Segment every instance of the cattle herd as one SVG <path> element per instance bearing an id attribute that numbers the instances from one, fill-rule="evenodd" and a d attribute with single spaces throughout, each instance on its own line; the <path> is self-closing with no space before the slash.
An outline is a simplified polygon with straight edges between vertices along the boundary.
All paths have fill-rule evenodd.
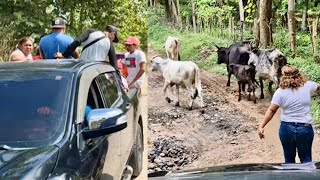
<path id="1" fill-rule="evenodd" d="M 241 91 L 246 91 L 249 93 L 248 100 L 251 100 L 251 93 L 253 98 L 253 102 L 256 103 L 256 98 L 255 93 L 256 87 L 260 87 L 261 91 L 260 95 L 260 99 L 264 99 L 263 86 L 263 80 L 269 80 L 269 92 L 272 93 L 272 83 L 278 88 L 281 69 L 287 62 L 285 55 L 277 48 L 266 50 L 260 50 L 256 48 L 252 48 L 251 44 L 245 43 L 240 44 L 233 44 L 228 47 L 220 47 L 216 45 L 218 57 L 217 64 L 226 64 L 228 76 L 227 86 L 230 86 L 230 79 L 232 74 L 237 78 L 239 94 L 238 101 L 241 101 Z M 179 106 L 179 86 L 187 89 L 190 100 L 188 107 L 191 111 L 193 102 L 198 96 L 200 102 L 199 104 L 202 109 L 203 105 L 203 100 L 199 67 L 193 61 L 180 61 L 180 56 L 179 51 L 182 44 L 178 38 L 169 36 L 163 47 L 165 48 L 167 56 L 165 59 L 158 56 L 154 57 L 151 61 L 151 70 L 159 70 L 162 74 L 165 82 L 164 83 L 163 91 L 165 95 L 165 99 L 169 102 L 173 101 L 176 106 Z M 175 94 L 173 91 L 175 85 Z M 255 79 L 258 78 L 259 82 Z"/>

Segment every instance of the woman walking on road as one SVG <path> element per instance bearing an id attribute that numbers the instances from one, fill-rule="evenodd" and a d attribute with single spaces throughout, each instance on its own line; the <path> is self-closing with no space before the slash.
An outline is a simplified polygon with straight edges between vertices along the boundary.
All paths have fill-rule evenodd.
<path id="1" fill-rule="evenodd" d="M 280 87 L 274 94 L 270 105 L 262 121 L 259 126 L 259 134 L 260 138 L 264 138 L 264 128 L 273 117 L 280 106 L 282 108 L 281 119 L 281 123 L 279 131 L 279 135 L 284 153 L 285 163 L 295 163 L 296 150 L 298 151 L 298 155 L 301 163 L 312 162 L 312 153 L 311 153 L 314 134 L 312 123 L 312 117 L 310 109 L 311 93 L 316 91 L 320 92 L 320 85 L 315 82 L 306 80 L 296 67 L 288 66 L 284 66 L 282 69 L 282 76 L 280 80 Z"/>

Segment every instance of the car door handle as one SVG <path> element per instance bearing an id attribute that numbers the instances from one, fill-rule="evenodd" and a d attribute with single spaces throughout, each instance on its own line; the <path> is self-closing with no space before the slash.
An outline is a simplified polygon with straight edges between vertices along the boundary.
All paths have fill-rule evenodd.
<path id="1" fill-rule="evenodd" d="M 131 105 L 131 103 L 126 103 L 126 109 L 130 109 Z"/>

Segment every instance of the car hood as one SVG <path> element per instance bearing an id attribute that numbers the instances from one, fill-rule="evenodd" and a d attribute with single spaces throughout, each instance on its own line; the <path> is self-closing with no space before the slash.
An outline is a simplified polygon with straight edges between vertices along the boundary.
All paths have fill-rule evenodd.
<path id="1" fill-rule="evenodd" d="M 309 162 L 311 163 L 299 164 L 243 164 L 220 166 L 212 167 L 195 169 L 171 172 L 167 171 L 161 171 L 153 173 L 148 174 L 148 179 L 154 180 L 158 180 L 189 179 L 198 179 L 202 180 L 217 179 L 233 179 L 237 180 L 250 179 L 305 179 L 320 179 L 320 162 Z"/>
<path id="2" fill-rule="evenodd" d="M 59 148 L 53 145 L 48 147 L 32 149 L 20 150 L 0 150 L 0 179 L 43 179 L 47 178 L 52 171 L 55 165 L 58 156 Z"/>

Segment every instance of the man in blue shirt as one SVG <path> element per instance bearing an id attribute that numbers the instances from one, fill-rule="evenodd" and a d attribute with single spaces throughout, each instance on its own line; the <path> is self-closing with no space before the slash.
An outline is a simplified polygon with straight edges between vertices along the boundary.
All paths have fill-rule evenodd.
<path id="1" fill-rule="evenodd" d="M 55 54 L 58 52 L 64 52 L 67 48 L 74 40 L 71 36 L 65 34 L 66 28 L 66 24 L 65 20 L 59 17 L 53 20 L 52 23 L 51 29 L 52 29 L 51 33 L 41 38 L 39 45 L 40 47 L 40 54 L 43 60 L 44 59 L 55 59 Z M 75 51 L 70 56 L 65 58 L 72 58 L 70 57 L 78 58 L 79 54 Z"/>

